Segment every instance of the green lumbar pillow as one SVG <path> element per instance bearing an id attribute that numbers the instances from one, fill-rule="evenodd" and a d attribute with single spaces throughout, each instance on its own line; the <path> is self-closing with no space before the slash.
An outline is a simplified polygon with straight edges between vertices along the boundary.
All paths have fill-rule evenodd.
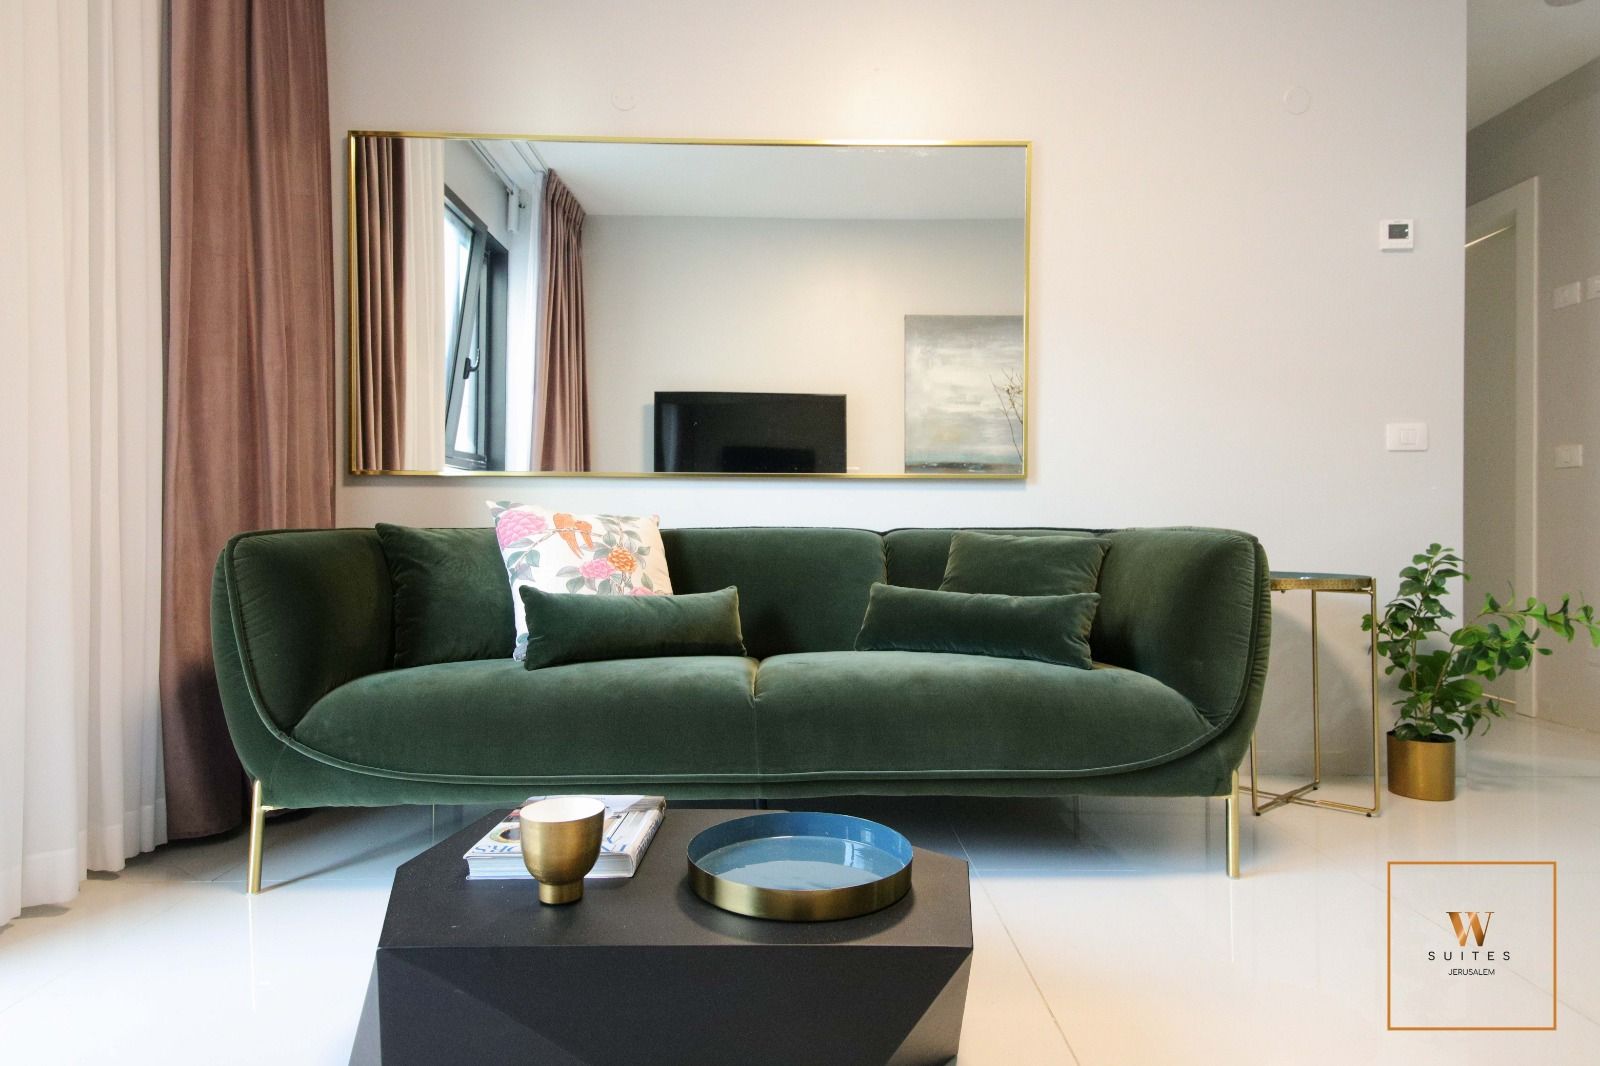
<path id="1" fill-rule="evenodd" d="M 859 651 L 902 651 L 958 653 L 1031 660 L 1086 669 L 1092 667 L 1088 638 L 1100 597 L 1095 593 L 1030 596 L 966 593 L 919 589 L 876 583 L 872 586 L 866 614 L 854 647 Z"/>
<path id="2" fill-rule="evenodd" d="M 1110 542 L 1087 536 L 1055 535 L 1028 536 L 959 531 L 952 536 L 941 591 L 1021 596 L 1066 595 L 1092 592 L 1097 588 L 1099 571 Z"/>
<path id="3" fill-rule="evenodd" d="M 714 592 L 680 595 L 603 595 L 545 592 L 526 585 L 519 588 L 528 622 L 528 640 L 525 662 L 528 669 L 602 660 L 674 656 L 745 655 L 736 586 Z"/>

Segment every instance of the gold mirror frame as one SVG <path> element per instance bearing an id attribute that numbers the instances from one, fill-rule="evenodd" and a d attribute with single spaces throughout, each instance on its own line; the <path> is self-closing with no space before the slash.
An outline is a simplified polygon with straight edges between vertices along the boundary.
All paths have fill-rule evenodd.
<path id="1" fill-rule="evenodd" d="M 1032 450 L 1027 439 L 1032 430 L 1031 327 L 1031 268 L 1032 140 L 992 139 L 936 140 L 910 139 L 765 139 L 517 134 L 431 131 L 349 130 L 346 139 L 346 285 L 348 393 L 346 434 L 349 472 L 352 476 L 550 478 L 654 479 L 802 479 L 1027 481 Z M 852 472 L 780 473 L 715 472 L 480 470 L 464 471 L 378 470 L 361 468 L 357 463 L 356 428 L 359 424 L 359 383 L 357 362 L 359 323 L 356 242 L 356 143 L 362 137 L 536 141 L 590 143 L 781 147 L 941 147 L 1022 148 L 1024 152 L 1023 268 L 1023 414 L 1024 441 L 1021 473 L 952 472 L 948 473 L 889 472 L 881 473 Z"/>

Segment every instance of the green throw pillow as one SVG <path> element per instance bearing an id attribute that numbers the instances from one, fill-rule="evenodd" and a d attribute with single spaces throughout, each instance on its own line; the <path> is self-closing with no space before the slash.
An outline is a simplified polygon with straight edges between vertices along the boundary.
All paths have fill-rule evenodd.
<path id="1" fill-rule="evenodd" d="M 1064 595 L 1093 592 L 1097 587 L 1098 575 L 1110 542 L 1093 537 L 1064 535 L 1023 536 L 958 530 L 951 540 L 941 591 L 1021 596 Z"/>
<path id="2" fill-rule="evenodd" d="M 887 650 L 958 653 L 1031 660 L 1085 669 L 1092 667 L 1088 638 L 1100 597 L 1097 593 L 1045 596 L 1017 596 L 925 590 L 875 583 L 871 589 L 867 611 L 854 647 L 859 651 Z"/>
<path id="3" fill-rule="evenodd" d="M 675 656 L 744 655 L 737 588 L 731 586 L 715 592 L 679 595 L 608 595 L 549 593 L 525 585 L 519 588 L 528 622 L 528 639 L 525 663 L 528 669 L 602 660 Z"/>
<path id="4" fill-rule="evenodd" d="M 394 668 L 406 668 L 436 663 L 509 657 L 515 644 L 515 625 L 510 597 L 506 596 L 506 573 L 492 528 L 425 529 L 380 523 L 375 528 L 386 557 L 393 590 Z"/>

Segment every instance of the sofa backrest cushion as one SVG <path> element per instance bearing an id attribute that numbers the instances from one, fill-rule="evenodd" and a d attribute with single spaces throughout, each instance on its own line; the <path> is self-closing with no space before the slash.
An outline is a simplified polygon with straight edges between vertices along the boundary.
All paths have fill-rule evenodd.
<path id="1" fill-rule="evenodd" d="M 737 585 L 745 644 L 751 657 L 766 658 L 777 654 L 851 650 L 864 616 L 872 583 L 885 580 L 884 538 L 874 531 L 834 528 L 745 527 L 726 528 L 664 529 L 662 534 L 674 591 L 687 593 L 712 591 Z"/>
<path id="2" fill-rule="evenodd" d="M 883 535 L 886 560 L 887 582 L 895 585 L 938 590 L 944 577 L 952 538 L 958 530 L 954 528 L 908 528 L 893 530 Z M 1098 531 L 1079 529 L 961 527 L 973 531 L 1020 536 L 1059 536 L 1063 535 L 1096 536 Z"/>
<path id="3" fill-rule="evenodd" d="M 951 537 L 949 559 L 940 590 L 949 592 L 1019 596 L 1068 595 L 1094 592 L 1108 542 L 1099 538 L 1075 535 L 1043 536 L 1019 536 L 963 530 Z"/>
<path id="4" fill-rule="evenodd" d="M 394 596 L 394 668 L 404 668 L 447 662 L 511 657 L 515 638 L 513 612 L 506 570 L 492 529 L 472 528 L 423 529 L 379 523 L 376 527 L 388 565 Z"/>

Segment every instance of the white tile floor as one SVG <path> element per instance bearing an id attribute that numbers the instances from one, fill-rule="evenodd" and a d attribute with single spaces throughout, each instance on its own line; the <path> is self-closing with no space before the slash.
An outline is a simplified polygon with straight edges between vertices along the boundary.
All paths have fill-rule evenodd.
<path id="1" fill-rule="evenodd" d="M 1233 883 L 1222 876 L 1220 800 L 1053 801 L 855 800 L 831 806 L 874 816 L 907 832 L 919 844 L 972 861 L 975 957 L 960 1064 L 1380 1063 L 1600 1063 L 1600 746 L 1600 736 L 1523 721 L 1504 722 L 1469 751 L 1466 788 L 1454 804 L 1428 804 L 1391 797 L 1380 820 L 1295 807 L 1243 822 L 1245 878 Z M 89 882 L 70 906 L 33 908 L 0 932 L 0 1062 L 8 1066 L 76 1062 L 333 1064 L 346 1062 L 394 866 L 481 811 L 398 809 L 297 814 L 268 827 L 268 892 L 252 900 L 243 895 L 243 839 L 170 846 Z M 1562 909 L 1559 1029 L 1553 1033 L 1415 1033 L 1384 1030 L 1385 861 L 1421 858 L 1555 858 L 1560 864 Z"/>

